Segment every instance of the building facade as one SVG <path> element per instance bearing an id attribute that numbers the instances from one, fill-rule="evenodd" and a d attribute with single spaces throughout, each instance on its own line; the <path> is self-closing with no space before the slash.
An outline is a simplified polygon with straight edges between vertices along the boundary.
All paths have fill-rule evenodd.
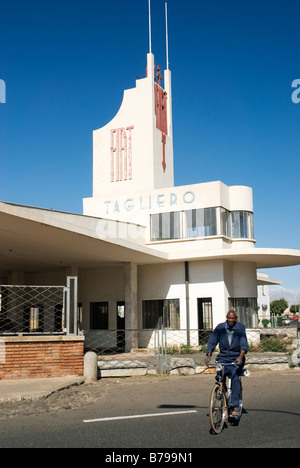
<path id="1" fill-rule="evenodd" d="M 211 329 L 224 320 L 228 310 L 234 308 L 247 328 L 258 327 L 257 269 L 300 264 L 300 251 L 283 249 L 259 249 L 255 248 L 252 188 L 243 186 L 228 186 L 219 181 L 174 187 L 171 71 L 165 69 L 163 81 L 160 68 L 154 68 L 154 55 L 150 52 L 147 56 L 147 77 L 137 80 L 135 88 L 125 91 L 122 104 L 116 116 L 104 127 L 93 132 L 93 196 L 83 200 L 83 214 L 74 214 L 0 202 L 0 256 L 1 301 L 0 312 L 0 333 L 23 334 L 26 321 L 26 333 L 79 335 L 84 333 L 86 347 L 100 347 L 103 340 L 108 340 L 107 348 L 115 348 L 118 343 L 118 330 L 125 330 L 126 349 L 150 347 L 153 342 L 153 330 L 160 326 L 176 331 L 179 341 L 190 330 Z M 15 302 L 14 312 L 6 305 L 14 303 L 9 297 L 9 285 L 34 285 L 39 286 L 66 285 L 67 278 L 76 279 L 76 292 L 73 306 L 67 310 L 63 299 L 54 304 L 51 319 L 46 325 L 44 301 Z M 149 329 L 149 335 L 138 332 Z M 258 284 L 265 284 L 262 275 Z M 11 319 L 10 329 L 4 328 Z"/>

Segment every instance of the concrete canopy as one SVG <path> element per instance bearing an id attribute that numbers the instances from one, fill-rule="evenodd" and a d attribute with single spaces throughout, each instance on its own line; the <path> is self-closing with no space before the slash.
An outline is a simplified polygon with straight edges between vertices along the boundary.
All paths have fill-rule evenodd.
<path id="1" fill-rule="evenodd" d="M 111 239 L 107 240 L 99 238 L 99 219 L 85 216 L 11 204 L 0 202 L 0 272 L 19 270 L 30 272 L 35 271 L 48 271 L 70 266 L 75 266 L 79 268 L 92 268 L 104 263 L 119 263 L 126 262 L 147 263 L 163 261 L 164 255 L 160 253 L 157 258 L 154 251 L 139 244 L 132 244 L 125 240 Z M 143 231 L 144 227 L 138 226 L 136 228 Z"/>
<path id="2" fill-rule="evenodd" d="M 289 266 L 300 264 L 300 250 L 252 248 L 245 249 L 231 248 L 220 250 L 196 250 L 192 252 L 185 252 L 180 248 L 176 254 L 158 251 L 153 247 L 145 246 L 145 227 L 127 223 L 123 223 L 86 216 L 0 202 L 0 272 L 5 273 L 9 271 L 17 270 L 30 272 L 35 271 L 48 271 L 73 266 L 80 268 L 91 268 L 106 264 L 132 262 L 138 264 L 164 263 L 179 261 L 224 260 L 256 263 L 256 269 Z M 123 233 L 129 228 L 134 230 L 136 235 L 131 237 L 106 236 L 107 231 L 119 233 L 120 227 Z"/>
<path id="3" fill-rule="evenodd" d="M 186 261 L 201 260 L 218 260 L 218 259 L 231 261 L 250 262 L 255 263 L 257 269 L 274 268 L 300 265 L 300 251 L 298 250 L 285 249 L 263 248 L 234 249 L 213 250 L 202 253 L 198 251 L 194 253 L 190 253 L 181 259 Z M 169 260 L 173 260 L 173 254 L 169 254 Z M 176 260 L 180 261 L 180 257 L 176 255 Z"/>

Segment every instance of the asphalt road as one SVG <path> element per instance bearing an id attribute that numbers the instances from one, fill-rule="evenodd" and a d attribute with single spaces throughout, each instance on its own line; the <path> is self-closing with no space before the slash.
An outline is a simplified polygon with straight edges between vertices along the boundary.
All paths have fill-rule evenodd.
<path id="1" fill-rule="evenodd" d="M 197 454 L 197 448 L 252 448 L 257 447 L 272 448 L 299 448 L 300 410 L 300 371 L 269 371 L 252 373 L 249 378 L 243 378 L 243 400 L 245 410 L 239 425 L 226 427 L 220 435 L 211 435 L 208 412 L 209 395 L 214 381 L 214 375 L 180 376 L 157 378 L 104 379 L 93 385 L 85 385 L 60 392 L 44 400 L 34 403 L 22 403 L 0 407 L 0 448 L 103 448 L 98 456 L 100 461 L 107 461 L 121 461 L 122 449 L 128 449 L 128 454 L 138 454 L 137 449 L 150 449 L 146 452 L 140 452 L 140 459 L 124 459 L 133 465 L 159 460 L 154 458 L 149 461 L 149 453 L 155 454 L 160 448 L 165 453 L 171 453 L 176 450 L 181 452 L 182 460 L 187 462 L 194 461 Z M 161 462 L 171 462 L 175 460 L 162 458 Z"/>

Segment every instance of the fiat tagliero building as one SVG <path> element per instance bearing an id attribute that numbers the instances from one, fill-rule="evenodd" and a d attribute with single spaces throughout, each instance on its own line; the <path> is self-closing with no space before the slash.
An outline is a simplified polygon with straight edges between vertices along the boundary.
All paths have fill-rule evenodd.
<path id="1" fill-rule="evenodd" d="M 258 325 L 257 290 L 259 269 L 296 265 L 300 263 L 300 250 L 255 248 L 252 189 L 244 186 L 228 186 L 219 181 L 174 187 L 172 105 L 171 72 L 168 68 L 162 77 L 160 70 L 154 64 L 154 56 L 151 52 L 147 56 L 147 76 L 137 80 L 134 88 L 125 91 L 122 104 L 116 116 L 105 126 L 93 132 L 93 195 L 83 200 L 83 214 L 73 214 L 0 202 L 0 261 L 1 295 L 0 326 L 2 333 L 58 335 L 68 338 L 84 335 L 85 346 L 101 348 L 103 340 L 109 336 L 109 348 L 115 348 L 120 337 L 116 330 L 135 330 L 135 333 L 125 333 L 126 349 L 151 347 L 153 336 L 142 333 L 143 330 L 152 330 L 161 325 L 178 333 L 178 340 L 185 340 L 187 330 L 211 329 L 224 320 L 228 310 L 234 308 L 247 328 L 254 328 Z M 46 310 L 43 298 L 26 299 L 24 291 L 21 299 L 12 298 L 8 285 L 33 285 L 45 288 L 57 285 L 70 285 L 67 294 L 55 298 L 50 309 Z M 271 280 L 260 278 L 260 284 L 270 284 Z"/>

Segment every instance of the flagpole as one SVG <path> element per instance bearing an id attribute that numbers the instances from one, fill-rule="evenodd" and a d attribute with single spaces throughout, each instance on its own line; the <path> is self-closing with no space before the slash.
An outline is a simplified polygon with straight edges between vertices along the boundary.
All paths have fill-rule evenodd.
<path id="1" fill-rule="evenodd" d="M 149 14 L 149 53 L 152 53 L 152 46 L 151 29 L 151 0 L 148 0 Z"/>
<path id="2" fill-rule="evenodd" d="M 168 35 L 168 17 L 167 2 L 165 2 L 165 8 L 166 26 L 166 54 L 167 66 L 167 70 L 169 70 L 169 56 Z"/>

